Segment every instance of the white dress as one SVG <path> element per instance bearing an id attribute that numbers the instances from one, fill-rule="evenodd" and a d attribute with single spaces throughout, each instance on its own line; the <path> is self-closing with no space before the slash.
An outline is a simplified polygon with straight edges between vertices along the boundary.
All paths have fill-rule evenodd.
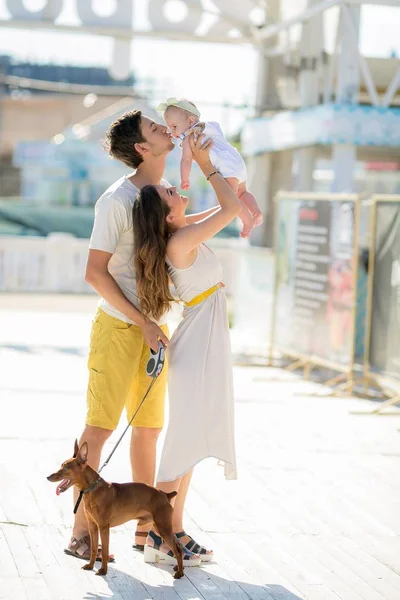
<path id="1" fill-rule="evenodd" d="M 210 151 L 210 159 L 215 169 L 219 171 L 223 178 L 237 178 L 240 184 L 247 181 L 247 170 L 244 160 L 236 148 L 229 143 L 225 138 L 219 123 L 215 122 L 199 122 L 205 126 L 202 132 L 206 137 L 213 139 L 213 146 Z M 196 129 L 199 124 L 195 124 L 188 130 L 179 136 L 182 140 L 189 135 L 191 131 Z"/>
<path id="2" fill-rule="evenodd" d="M 216 122 L 205 122 L 205 128 L 203 133 L 209 138 L 213 139 L 213 146 L 210 151 L 210 159 L 213 165 L 221 174 L 225 178 L 232 177 L 237 178 L 241 184 L 247 180 L 247 172 L 246 165 L 242 157 L 236 148 L 229 143 L 225 138 L 220 125 Z"/>
<path id="3" fill-rule="evenodd" d="M 219 289 L 194 307 L 184 307 L 183 318 L 173 335 L 168 348 L 169 366 L 168 386 L 169 406 L 169 423 L 162 451 L 157 479 L 160 482 L 172 481 L 185 474 L 198 463 L 208 457 L 215 457 L 224 463 L 225 478 L 237 479 L 234 437 L 234 409 L 232 365 L 226 300 L 223 288 Z M 198 247 L 197 257 L 190 268 L 177 269 L 167 260 L 170 275 L 180 299 L 187 302 L 222 281 L 222 268 L 212 250 L 203 244 Z"/>

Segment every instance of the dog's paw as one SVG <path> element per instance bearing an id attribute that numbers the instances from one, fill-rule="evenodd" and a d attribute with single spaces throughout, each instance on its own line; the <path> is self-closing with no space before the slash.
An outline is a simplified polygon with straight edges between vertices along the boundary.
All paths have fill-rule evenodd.
<path id="1" fill-rule="evenodd" d="M 100 568 L 96 573 L 96 575 L 103 576 L 105 576 L 107 573 L 107 568 Z"/>
<path id="2" fill-rule="evenodd" d="M 84 570 L 93 570 L 93 567 L 94 565 L 90 563 L 88 563 L 84 565 L 81 568 Z"/>
<path id="3" fill-rule="evenodd" d="M 182 571 L 177 570 L 174 574 L 174 579 L 179 579 L 183 577 L 184 577 L 184 573 L 182 569 Z"/>
<path id="4" fill-rule="evenodd" d="M 183 577 L 184 576 L 184 572 L 183 569 L 180 570 L 178 565 L 175 565 L 173 568 L 174 572 L 175 570 L 174 579 L 179 579 Z"/>

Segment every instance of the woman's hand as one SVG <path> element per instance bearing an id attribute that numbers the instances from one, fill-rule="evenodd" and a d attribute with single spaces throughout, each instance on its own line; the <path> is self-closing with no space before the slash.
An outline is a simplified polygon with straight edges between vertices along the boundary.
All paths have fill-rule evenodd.
<path id="1" fill-rule="evenodd" d="M 199 166 L 202 170 L 207 175 L 213 170 L 213 166 L 211 162 L 209 157 L 209 153 L 213 145 L 213 142 L 211 138 L 207 138 L 203 133 L 195 142 L 192 135 L 190 136 L 189 141 L 193 159 L 197 162 Z"/>

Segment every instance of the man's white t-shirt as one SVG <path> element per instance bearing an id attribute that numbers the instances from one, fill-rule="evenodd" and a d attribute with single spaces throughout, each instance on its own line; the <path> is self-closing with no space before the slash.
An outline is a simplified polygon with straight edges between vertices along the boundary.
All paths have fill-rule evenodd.
<path id="1" fill-rule="evenodd" d="M 90 249 L 105 251 L 113 255 L 108 264 L 108 270 L 117 283 L 124 295 L 134 306 L 140 310 L 139 298 L 136 293 L 136 275 L 133 262 L 134 243 L 133 232 L 133 219 L 132 215 L 133 205 L 139 192 L 138 188 L 129 180 L 128 176 L 123 176 L 108 188 L 95 204 L 95 219 L 89 245 Z M 99 307 L 109 315 L 128 323 L 134 323 L 129 318 L 101 297 Z M 167 314 L 165 313 L 156 323 L 163 324 L 167 319 Z M 169 188 L 168 181 L 162 180 L 161 184 Z"/>

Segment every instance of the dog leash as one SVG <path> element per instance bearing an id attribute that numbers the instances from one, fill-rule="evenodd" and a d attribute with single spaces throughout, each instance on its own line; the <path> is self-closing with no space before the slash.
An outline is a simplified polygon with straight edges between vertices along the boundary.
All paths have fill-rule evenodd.
<path id="1" fill-rule="evenodd" d="M 157 351 L 150 350 L 150 357 L 146 366 L 146 374 L 152 379 L 139 405 L 110 454 L 99 470 L 98 475 L 107 465 L 123 438 L 151 390 L 156 380 L 162 372 L 165 361 L 165 350 L 161 341 L 159 341 Z M 101 479 L 100 475 L 97 480 L 84 489 L 80 491 L 79 496 L 74 508 L 74 514 L 76 514 L 84 494 L 92 490 L 97 486 Z"/>

